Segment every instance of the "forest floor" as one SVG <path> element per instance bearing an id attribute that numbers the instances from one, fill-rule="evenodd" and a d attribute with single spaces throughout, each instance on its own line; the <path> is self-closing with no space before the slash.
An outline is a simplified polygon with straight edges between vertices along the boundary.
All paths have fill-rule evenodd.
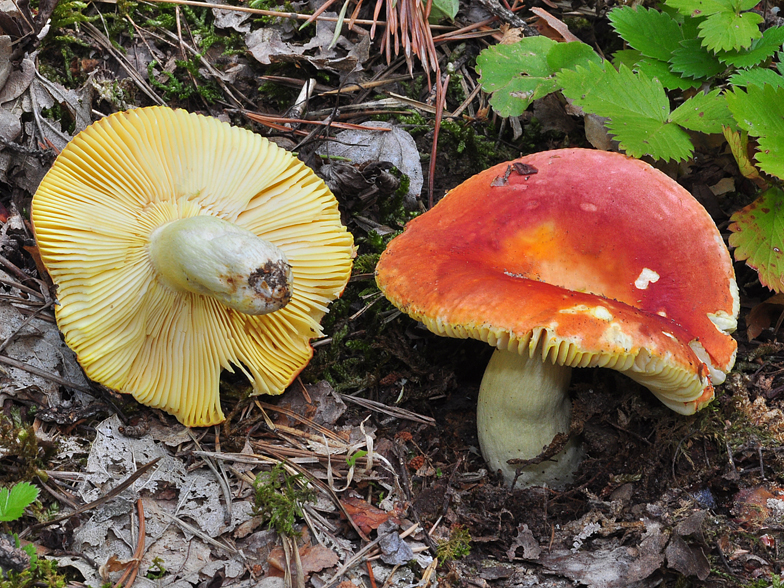
<path id="1" fill-rule="evenodd" d="M 372 38 L 373 4 L 359 6 L 355 26 L 333 34 L 341 5 L 332 5 L 308 27 L 291 14 L 310 15 L 316 7 L 305 2 L 236 2 L 253 13 L 146 1 L 21 0 L 1 3 L 0 99 L 0 487 L 30 481 L 42 490 L 25 515 L 0 527 L 35 546 L 42 560 L 0 584 L 3 588 L 58 585 L 203 587 L 238 586 L 388 587 L 649 586 L 782 586 L 784 530 L 784 345 L 771 327 L 748 340 L 748 313 L 770 296 L 751 268 L 735 263 L 741 298 L 737 365 L 708 407 L 690 418 L 670 412 L 649 392 L 616 371 L 576 369 L 571 386 L 574 414 L 586 454 L 572 487 L 511 489 L 486 467 L 477 447 L 476 402 L 481 375 L 492 351 L 484 342 L 437 337 L 390 305 L 374 286 L 373 267 L 388 240 L 450 189 L 482 169 L 527 153 L 565 147 L 588 147 L 581 118 L 570 114 L 553 94 L 513 121 L 496 117 L 478 86 L 475 58 L 481 49 L 509 34 L 510 25 L 487 11 L 492 2 L 462 3 L 455 19 L 433 25 L 431 50 L 418 34 L 420 53 L 439 62 L 426 70 L 418 56 L 384 55 L 380 27 Z M 187 429 L 169 416 L 86 380 L 54 323 L 51 286 L 39 271 L 29 215 L 31 197 L 60 150 L 83 127 L 115 111 L 157 104 L 187 109 L 255 130 L 291 150 L 330 182 L 358 249 L 353 277 L 323 322 L 326 336 L 314 342 L 315 358 L 282 397 L 249 397 L 250 386 L 240 375 L 224 374 L 220 391 L 227 422 L 215 428 Z M 687 165 L 662 167 L 702 202 L 725 237 L 730 215 L 753 199 L 754 187 L 741 176 L 725 143 L 706 141 Z M 382 146 L 374 159 L 391 160 L 409 176 L 404 182 L 386 166 L 327 166 L 319 148 L 345 124 L 363 125 L 384 121 L 401 131 L 401 147 Z M 608 25 L 604 1 L 549 2 L 536 3 L 588 44 L 609 54 L 620 43 Z M 516 14 L 556 39 L 556 32 L 515 2 Z M 305 109 L 295 105 L 309 79 L 313 82 Z M 11 545 L 0 548 L 0 566 L 16 553 Z M 782 306 L 770 305 L 768 314 L 777 320 Z"/>

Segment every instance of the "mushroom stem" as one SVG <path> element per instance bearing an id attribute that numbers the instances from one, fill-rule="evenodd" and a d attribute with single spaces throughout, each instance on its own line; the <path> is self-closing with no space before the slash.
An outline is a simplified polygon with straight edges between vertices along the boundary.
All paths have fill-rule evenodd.
<path id="1" fill-rule="evenodd" d="M 567 433 L 570 427 L 571 405 L 567 392 L 572 369 L 515 352 L 497 349 L 486 368 L 480 388 L 477 411 L 477 422 L 480 447 L 486 461 L 493 471 L 501 470 L 506 481 L 511 483 L 515 476 L 516 467 L 507 463 L 511 459 L 532 459 L 541 454 L 558 433 Z M 572 482 L 573 475 L 582 457 L 582 451 L 575 440 L 570 440 L 562 451 L 550 459 L 524 468 L 517 481 L 523 486 L 546 485 L 556 488 L 565 486 Z"/>
<path id="2" fill-rule="evenodd" d="M 253 233 L 225 220 L 212 216 L 196 216 L 169 222 L 155 229 L 150 236 L 149 249 L 150 258 L 161 282 L 177 291 L 211 296 L 230 308 L 249 315 L 267 314 L 283 308 L 292 297 L 292 276 L 291 267 L 284 253 L 274 245 L 260 238 Z"/>

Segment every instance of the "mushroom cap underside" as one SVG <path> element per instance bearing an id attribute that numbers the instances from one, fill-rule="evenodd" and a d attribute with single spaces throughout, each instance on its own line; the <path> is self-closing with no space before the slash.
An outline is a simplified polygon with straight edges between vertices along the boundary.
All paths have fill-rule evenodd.
<path id="1" fill-rule="evenodd" d="M 340 221 L 337 202 L 321 180 L 299 160 L 258 135 L 211 118 L 158 106 L 116 113 L 90 126 L 68 144 L 44 179 L 34 197 L 31 215 L 41 256 L 58 290 L 57 323 L 88 376 L 108 387 L 131 394 L 142 403 L 168 411 L 188 426 L 205 426 L 223 421 L 218 392 L 220 371 L 238 369 L 251 380 L 255 393 L 280 394 L 313 356 L 309 340 L 321 333 L 319 323 L 330 301 L 341 294 L 350 275 L 354 241 Z M 269 315 L 251 316 L 229 309 L 209 296 L 177 292 L 163 284 L 150 262 L 149 235 L 166 222 L 201 215 L 212 215 L 234 223 L 282 249 L 291 265 L 294 282 L 292 299 L 284 308 Z"/>
<path id="2" fill-rule="evenodd" d="M 400 309 L 426 324 L 432 331 L 449 336 L 478 338 L 498 347 L 540 354 L 552 361 L 576 367 L 604 366 L 623 371 L 656 393 L 669 406 L 682 414 L 696 411 L 713 397 L 711 382 L 718 383 L 735 362 L 736 342 L 729 335 L 736 327 L 738 300 L 731 259 L 714 223 L 695 199 L 674 181 L 647 164 L 618 154 L 578 148 L 539 153 L 488 169 L 455 188 L 431 210 L 410 222 L 403 234 L 392 240 L 377 266 L 377 281 L 384 294 Z"/>

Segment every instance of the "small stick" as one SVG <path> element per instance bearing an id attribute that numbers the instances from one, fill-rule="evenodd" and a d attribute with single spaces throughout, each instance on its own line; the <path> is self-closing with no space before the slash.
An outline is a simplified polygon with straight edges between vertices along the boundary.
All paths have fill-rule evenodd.
<path id="1" fill-rule="evenodd" d="M 145 544 L 145 537 L 146 529 L 142 499 L 137 499 L 137 508 L 139 520 L 139 534 L 137 542 L 137 546 L 132 557 L 133 564 L 129 566 L 119 580 L 115 583 L 114 588 L 130 588 L 134 582 L 140 566 Z"/>
<path id="2" fill-rule="evenodd" d="M 28 528 L 25 533 L 47 527 L 51 525 L 68 519 L 97 507 L 115 497 L 131 485 L 140 477 L 160 461 L 163 457 L 159 457 L 141 466 L 131 475 L 125 480 L 110 490 L 107 494 L 96 500 L 82 506 L 71 512 L 42 523 L 38 523 Z"/>
<path id="3" fill-rule="evenodd" d="M 222 10 L 226 10 L 284 18 L 290 18 L 300 20 L 307 20 L 313 15 L 290 12 L 284 12 L 225 5 L 203 2 L 192 0 L 147 0 L 145 1 L 156 3 L 164 3 L 185 5 L 206 8 L 212 8 Z M 355 21 L 357 24 L 368 25 L 378 24 L 384 27 L 386 23 L 382 22 L 373 23 L 374 21 L 359 19 Z M 318 20 L 333 22 L 338 22 L 340 19 L 336 17 L 319 17 Z"/>
<path id="4" fill-rule="evenodd" d="M 5 364 L 51 381 L 72 389 L 80 391 L 90 395 L 94 397 L 95 393 L 92 389 L 68 381 L 60 377 L 11 358 L 4 355 L 0 355 L 0 363 Z"/>

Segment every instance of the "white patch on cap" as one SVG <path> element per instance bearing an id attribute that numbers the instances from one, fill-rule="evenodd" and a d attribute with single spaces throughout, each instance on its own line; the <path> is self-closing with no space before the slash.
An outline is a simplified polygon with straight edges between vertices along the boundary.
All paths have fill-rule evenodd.
<path id="1" fill-rule="evenodd" d="M 582 210 L 588 212 L 595 212 L 599 209 L 598 208 L 595 204 L 587 202 L 584 202 L 579 205 Z"/>
<path id="2" fill-rule="evenodd" d="M 612 323 L 605 331 L 602 338 L 610 344 L 616 347 L 623 349 L 623 351 L 628 353 L 634 346 L 634 341 L 631 336 L 623 332 L 622 326 L 618 323 Z"/>
<path id="3" fill-rule="evenodd" d="M 570 308 L 560 310 L 559 312 L 567 314 L 587 314 L 592 316 L 597 319 L 610 322 L 613 318 L 613 315 L 609 312 L 607 308 L 601 306 L 591 307 L 584 305 L 577 305 Z"/>
<path id="4" fill-rule="evenodd" d="M 643 268 L 640 274 L 634 283 L 637 288 L 643 290 L 647 289 L 649 284 L 657 282 L 660 278 L 659 274 L 652 270 L 648 268 Z"/>

